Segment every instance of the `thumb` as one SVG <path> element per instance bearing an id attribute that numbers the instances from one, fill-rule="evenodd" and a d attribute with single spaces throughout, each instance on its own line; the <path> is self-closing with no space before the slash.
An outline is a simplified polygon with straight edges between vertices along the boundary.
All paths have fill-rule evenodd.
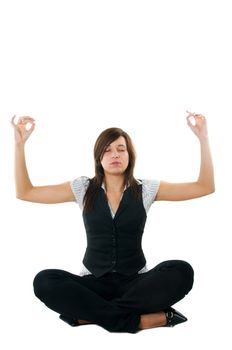
<path id="1" fill-rule="evenodd" d="M 31 123 L 31 125 L 29 129 L 27 131 L 27 136 L 29 137 L 33 131 L 35 127 L 35 123 L 33 123 L 35 122 Z"/>

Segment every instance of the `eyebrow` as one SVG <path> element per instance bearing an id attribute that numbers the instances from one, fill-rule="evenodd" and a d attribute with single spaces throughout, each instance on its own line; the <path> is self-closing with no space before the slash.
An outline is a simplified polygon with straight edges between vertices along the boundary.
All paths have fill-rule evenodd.
<path id="1" fill-rule="evenodd" d="M 126 145 L 122 144 L 120 144 L 115 147 L 125 147 L 126 149 Z M 107 148 L 111 146 L 112 145 L 108 145 L 108 147 Z"/>

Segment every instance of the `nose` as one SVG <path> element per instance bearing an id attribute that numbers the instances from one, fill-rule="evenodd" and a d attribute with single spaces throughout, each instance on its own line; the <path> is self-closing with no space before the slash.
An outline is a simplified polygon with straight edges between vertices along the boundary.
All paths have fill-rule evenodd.
<path id="1" fill-rule="evenodd" d="M 115 158 L 117 157 L 118 159 L 119 155 L 118 150 L 117 152 L 116 150 L 112 152 L 112 157 Z"/>

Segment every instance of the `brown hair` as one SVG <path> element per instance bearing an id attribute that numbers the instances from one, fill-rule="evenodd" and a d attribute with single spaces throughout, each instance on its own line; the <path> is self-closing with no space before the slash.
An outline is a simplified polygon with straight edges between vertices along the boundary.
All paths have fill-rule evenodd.
<path id="1" fill-rule="evenodd" d="M 139 190 L 139 186 L 136 180 L 133 175 L 136 157 L 135 150 L 132 141 L 130 137 L 126 132 L 119 128 L 108 128 L 101 133 L 98 137 L 95 144 L 94 149 L 95 175 L 90 181 L 90 182 L 84 197 L 84 211 L 87 212 L 93 209 L 94 203 L 98 193 L 98 191 L 102 184 L 104 177 L 104 170 L 101 164 L 102 159 L 105 151 L 107 147 L 121 136 L 125 138 L 128 153 L 129 157 L 129 162 L 124 174 L 124 185 L 128 184 L 131 188 L 134 195 L 138 198 L 140 193 Z"/>

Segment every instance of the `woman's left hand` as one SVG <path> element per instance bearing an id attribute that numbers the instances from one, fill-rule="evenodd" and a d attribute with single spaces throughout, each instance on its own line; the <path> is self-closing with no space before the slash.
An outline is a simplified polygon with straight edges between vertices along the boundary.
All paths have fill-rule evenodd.
<path id="1" fill-rule="evenodd" d="M 200 140 L 202 139 L 206 139 L 208 136 L 207 125 L 206 118 L 201 114 L 194 113 L 187 111 L 186 111 L 188 114 L 186 118 L 187 120 L 187 122 L 190 128 Z M 192 121 L 193 119 L 194 123 Z"/>

